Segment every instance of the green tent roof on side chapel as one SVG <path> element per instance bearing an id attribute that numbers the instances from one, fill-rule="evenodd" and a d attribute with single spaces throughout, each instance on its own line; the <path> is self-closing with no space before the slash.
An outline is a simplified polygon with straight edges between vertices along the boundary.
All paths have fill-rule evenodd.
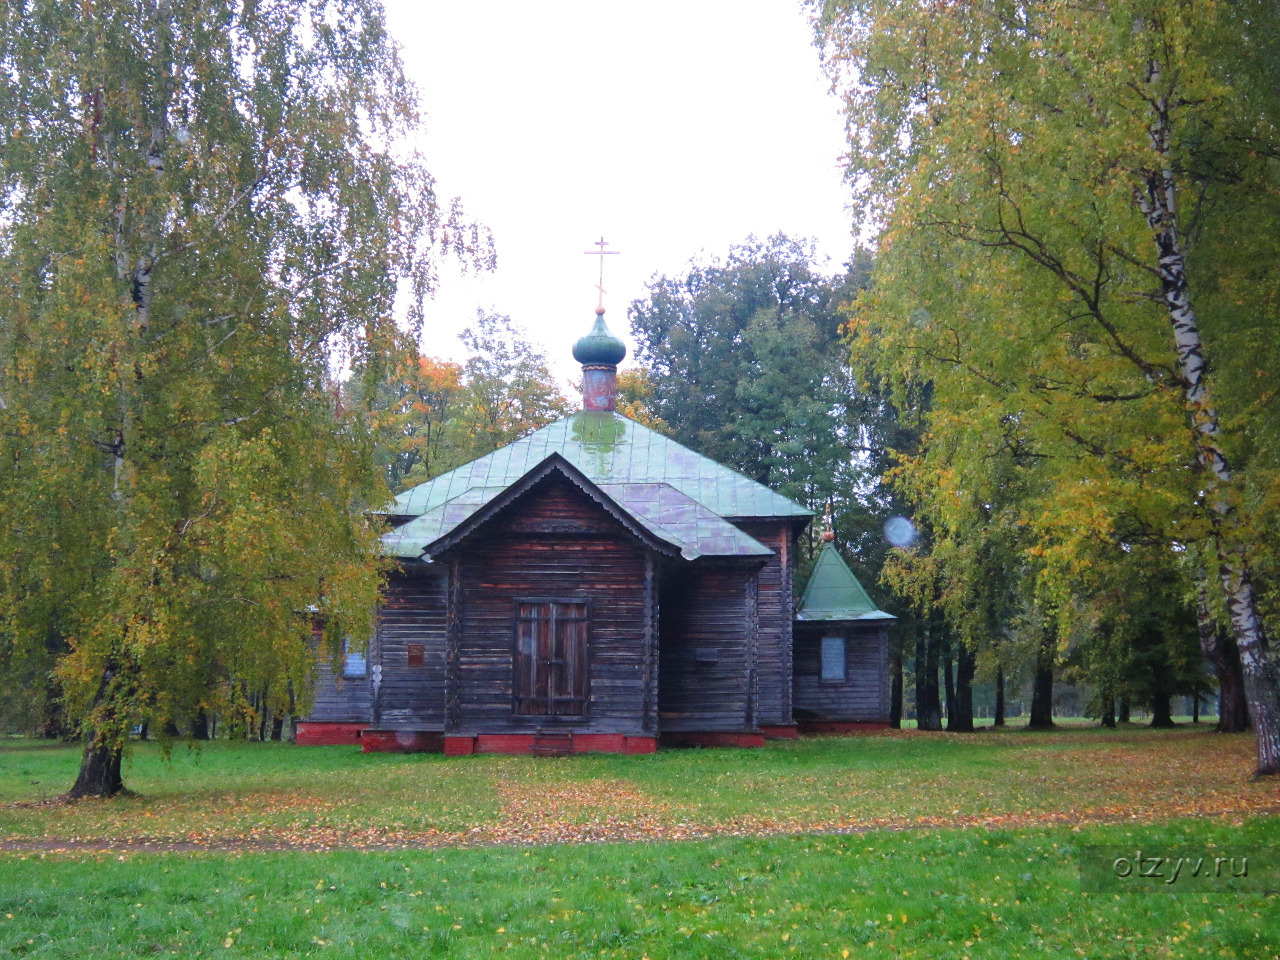
<path id="1" fill-rule="evenodd" d="M 831 542 L 824 542 L 817 562 L 797 606 L 796 619 L 803 621 L 843 621 L 897 619 L 893 615 L 880 611 L 865 591 L 838 551 Z"/>

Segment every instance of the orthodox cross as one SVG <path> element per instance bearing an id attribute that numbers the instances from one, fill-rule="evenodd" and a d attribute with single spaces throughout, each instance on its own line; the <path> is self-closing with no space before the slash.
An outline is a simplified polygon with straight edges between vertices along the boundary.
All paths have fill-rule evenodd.
<path id="1" fill-rule="evenodd" d="M 601 239 L 592 244 L 598 248 L 596 251 L 584 251 L 584 255 L 600 256 L 599 277 L 597 288 L 599 295 L 597 313 L 603 313 L 603 296 L 605 292 L 603 284 L 604 257 L 608 255 L 617 255 L 620 251 L 612 250 L 606 250 L 607 242 L 602 236 Z"/>

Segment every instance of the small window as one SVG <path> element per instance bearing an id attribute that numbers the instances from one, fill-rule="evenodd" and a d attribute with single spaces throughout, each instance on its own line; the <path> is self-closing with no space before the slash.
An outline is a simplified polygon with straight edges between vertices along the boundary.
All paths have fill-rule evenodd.
<path id="1" fill-rule="evenodd" d="M 343 678 L 363 678 L 367 676 L 367 660 L 365 652 L 352 652 L 349 648 L 353 645 L 349 639 L 345 639 L 343 645 Z"/>
<path id="2" fill-rule="evenodd" d="M 846 658 L 844 637 L 824 637 L 821 641 L 821 680 L 846 680 Z"/>
<path id="3" fill-rule="evenodd" d="M 562 601 L 520 602 L 517 606 L 516 646 L 514 660 L 515 714 L 541 716 L 579 716 L 585 714 L 588 697 L 588 679 L 587 620 L 585 603 Z"/>
<path id="4" fill-rule="evenodd" d="M 419 643 L 409 643 L 406 648 L 407 652 L 407 666 L 412 667 L 422 667 L 424 664 L 424 645 Z"/>

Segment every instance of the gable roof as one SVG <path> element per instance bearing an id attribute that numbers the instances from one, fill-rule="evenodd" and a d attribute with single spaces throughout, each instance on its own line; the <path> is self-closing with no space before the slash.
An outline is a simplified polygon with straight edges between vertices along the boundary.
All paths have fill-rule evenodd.
<path id="1" fill-rule="evenodd" d="M 614 412 L 581 411 L 555 422 L 492 453 L 399 494 L 390 513 L 400 516 L 420 516 L 472 491 L 487 488 L 506 489 L 553 453 L 559 454 L 595 484 L 665 483 L 722 518 L 809 518 L 812 512 L 755 481 L 719 464 L 646 427 Z"/>
<path id="2" fill-rule="evenodd" d="M 878 610 L 833 544 L 828 542 L 824 545 L 797 607 L 796 619 L 803 621 L 844 621 L 898 619 L 892 615 Z"/>
<path id="3" fill-rule="evenodd" d="M 705 555 L 745 557 L 764 557 L 772 555 L 772 550 L 666 484 L 595 484 L 557 453 L 553 453 L 510 486 L 474 488 L 386 534 L 382 539 L 385 554 L 406 558 L 444 552 L 552 473 L 562 474 L 648 546 L 692 560 Z"/>
<path id="4" fill-rule="evenodd" d="M 383 551 L 393 557 L 413 558 L 446 550 L 554 469 L 562 473 L 641 539 L 692 560 L 701 557 L 769 557 L 774 552 L 723 518 L 732 517 L 810 517 L 812 513 L 783 496 L 617 413 L 582 411 L 399 495 L 391 516 L 412 518 L 383 537 Z"/>
<path id="5" fill-rule="evenodd" d="M 809 518 L 812 512 L 760 484 L 614 412 L 582 411 L 549 425 L 520 440 L 400 494 L 389 514 L 410 520 L 383 536 L 383 550 L 390 555 L 408 559 L 444 549 L 511 500 L 552 468 L 559 470 L 625 524 L 633 522 L 687 559 L 708 556 L 763 557 L 773 553 L 724 518 Z"/>

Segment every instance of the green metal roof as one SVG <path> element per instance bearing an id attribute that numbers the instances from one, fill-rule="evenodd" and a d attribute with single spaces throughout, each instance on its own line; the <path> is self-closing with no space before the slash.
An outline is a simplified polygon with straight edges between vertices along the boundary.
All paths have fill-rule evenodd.
<path id="1" fill-rule="evenodd" d="M 797 608 L 796 619 L 803 621 L 839 621 L 897 619 L 893 616 L 878 610 L 832 543 L 824 543 Z"/>
<path id="2" fill-rule="evenodd" d="M 384 536 L 384 551 L 397 557 L 416 557 L 553 455 L 559 454 L 634 520 L 689 559 L 704 555 L 765 556 L 772 552 L 723 518 L 810 517 L 812 512 L 760 484 L 616 413 L 583 411 L 549 425 L 490 454 L 399 494 L 392 515 L 415 518 Z"/>

